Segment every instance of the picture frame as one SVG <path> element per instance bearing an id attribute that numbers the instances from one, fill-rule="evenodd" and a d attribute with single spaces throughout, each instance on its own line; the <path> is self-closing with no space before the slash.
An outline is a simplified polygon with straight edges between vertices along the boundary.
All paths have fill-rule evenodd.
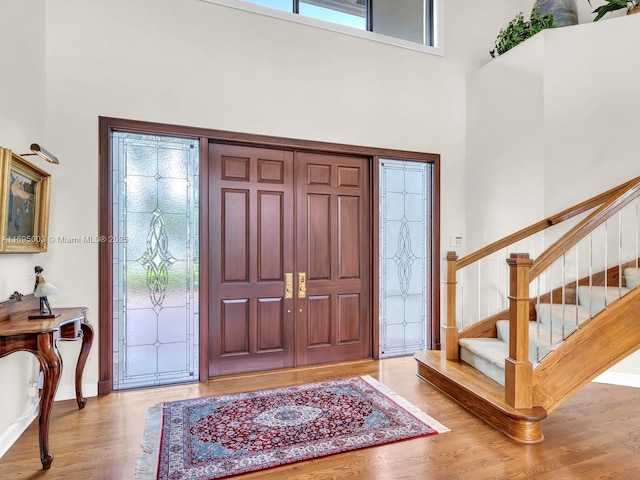
<path id="1" fill-rule="evenodd" d="M 51 175 L 10 150 L 0 147 L 0 253 L 35 253 L 46 252 L 48 247 L 48 230 Z"/>

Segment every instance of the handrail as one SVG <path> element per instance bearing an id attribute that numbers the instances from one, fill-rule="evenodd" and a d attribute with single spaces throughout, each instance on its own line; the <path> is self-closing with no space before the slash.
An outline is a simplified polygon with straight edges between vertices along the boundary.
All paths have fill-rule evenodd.
<path id="1" fill-rule="evenodd" d="M 532 281 L 537 277 L 553 263 L 572 247 L 577 244 L 580 240 L 593 231 L 630 202 L 640 196 L 640 176 L 629 182 L 629 188 L 621 194 L 609 200 L 605 203 L 597 210 L 593 212 L 585 219 L 573 228 L 538 257 L 534 262 L 530 272 L 530 280 Z"/>
<path id="2" fill-rule="evenodd" d="M 630 188 L 632 184 L 640 182 L 640 177 L 636 177 L 607 191 L 547 218 L 531 225 L 486 246 L 459 259 L 455 264 L 456 270 L 459 270 L 514 243 L 546 229 L 552 226 L 563 222 L 588 211 L 604 203 Z"/>

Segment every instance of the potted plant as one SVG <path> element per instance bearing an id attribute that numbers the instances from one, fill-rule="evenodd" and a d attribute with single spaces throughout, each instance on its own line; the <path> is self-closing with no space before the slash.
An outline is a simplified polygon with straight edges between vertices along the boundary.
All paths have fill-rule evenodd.
<path id="1" fill-rule="evenodd" d="M 597 14 L 594 21 L 600 20 L 605 14 L 618 10 L 623 9 L 627 9 L 627 14 L 636 13 L 640 13 L 640 0 L 606 0 L 605 4 L 596 8 L 592 13 L 596 13 Z M 590 5 L 591 5 L 591 0 L 588 0 Z"/>
<path id="2" fill-rule="evenodd" d="M 532 10 L 529 21 L 525 21 L 522 11 L 504 28 L 500 30 L 495 43 L 495 48 L 489 52 L 493 58 L 504 53 L 542 30 L 555 27 L 554 22 L 553 14 L 549 14 L 541 16 L 534 10 Z"/>

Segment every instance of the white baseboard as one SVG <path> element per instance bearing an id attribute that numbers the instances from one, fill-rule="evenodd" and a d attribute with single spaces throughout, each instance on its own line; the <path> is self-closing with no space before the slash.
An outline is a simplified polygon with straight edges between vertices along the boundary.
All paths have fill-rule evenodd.
<path id="1" fill-rule="evenodd" d="M 623 373 L 605 372 L 593 380 L 593 382 L 610 384 L 640 388 L 640 375 L 627 374 Z"/>
<path id="2" fill-rule="evenodd" d="M 10 426 L 0 437 L 0 458 L 6 453 L 39 414 L 39 404 L 34 404 L 23 416 L 10 425 Z M 75 399 L 75 386 L 71 386 L 59 387 L 55 396 L 54 401 Z M 91 384 L 83 384 L 82 389 L 84 397 L 94 397 L 98 395 L 97 386 L 96 382 Z"/>
<path id="3" fill-rule="evenodd" d="M 39 404 L 34 404 L 27 413 L 10 425 L 8 429 L 0 437 L 0 459 L 17 440 L 39 414 Z"/>
<path id="4" fill-rule="evenodd" d="M 69 386 L 59 387 L 54 398 L 54 401 L 68 400 L 73 399 L 76 397 L 74 385 L 67 385 Z M 84 397 L 94 397 L 98 395 L 97 383 L 90 384 L 82 384 L 82 392 Z"/>

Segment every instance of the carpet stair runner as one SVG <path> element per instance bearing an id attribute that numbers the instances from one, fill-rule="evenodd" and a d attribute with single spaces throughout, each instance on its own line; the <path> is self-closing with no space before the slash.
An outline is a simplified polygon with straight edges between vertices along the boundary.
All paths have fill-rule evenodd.
<path id="1" fill-rule="evenodd" d="M 613 302 L 629 292 L 639 284 L 640 268 L 629 268 L 624 270 L 627 287 L 609 286 L 579 286 L 577 294 L 578 304 L 536 304 L 536 312 L 538 320 L 529 322 L 529 360 L 535 365 L 554 348 L 579 328 L 581 324 L 598 314 Z M 505 359 L 509 357 L 509 319 L 496 321 L 497 338 L 460 338 L 459 343 L 461 360 L 477 369 L 504 387 Z"/>

